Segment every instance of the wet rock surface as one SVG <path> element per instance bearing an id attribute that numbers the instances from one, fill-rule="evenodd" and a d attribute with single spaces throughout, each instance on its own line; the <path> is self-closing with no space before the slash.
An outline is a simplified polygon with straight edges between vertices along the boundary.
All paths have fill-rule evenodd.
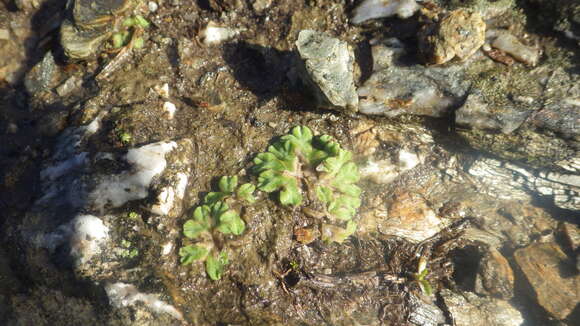
<path id="1" fill-rule="evenodd" d="M 514 256 L 518 265 L 521 269 L 527 280 L 531 285 L 540 305 L 554 317 L 561 320 L 565 319 L 577 308 L 580 285 L 579 286 L 580 278 L 575 270 L 575 267 L 568 256 L 554 243 L 537 243 L 524 248 L 517 250 Z"/>
<path id="2" fill-rule="evenodd" d="M 574 33 L 575 16 L 548 1 L 476 0 L 406 1 L 129 1 L 79 1 L 61 2 L 46 1 L 0 2 L 0 51 L 0 102 L 0 292 L 0 324 L 119 325 L 572 325 L 577 317 L 579 176 L 577 47 L 567 31 Z M 220 176 L 236 176 L 242 184 L 258 184 L 252 160 L 298 125 L 308 126 L 316 135 L 327 134 L 350 153 L 359 171 L 360 205 L 350 220 L 357 225 L 341 244 L 317 240 L 321 230 L 314 221 L 323 211 L 281 205 L 274 195 L 255 190 L 253 204 L 240 204 L 232 194 L 222 194 L 245 226 L 242 233 L 210 233 L 211 247 L 228 252 L 218 281 L 210 280 L 207 260 L 183 264 L 182 249 L 193 242 L 186 226 L 207 196 L 221 189 Z M 466 28 L 467 33 L 435 33 L 433 52 L 450 59 L 438 65 L 426 65 L 418 42 L 424 30 L 436 31 L 445 16 L 455 16 L 454 26 Z M 309 206 L 316 206 L 317 196 L 303 183 L 298 189 Z M 558 24 L 530 4 L 556 12 Z M 112 34 L 131 36 L 115 48 Z M 296 83 L 300 68 L 311 83 Z M 321 97 L 331 110 L 319 110 Z M 323 176 L 323 169 L 303 172 Z M 498 41 L 502 35 L 515 50 Z M 545 17 L 547 24 L 529 24 Z"/>
<path id="3" fill-rule="evenodd" d="M 457 325 L 524 325 L 524 321 L 521 314 L 506 301 L 495 299 L 481 298 L 473 293 L 467 292 L 459 294 L 454 293 L 449 290 L 443 290 L 441 294 L 449 312 L 453 318 L 453 322 Z"/>

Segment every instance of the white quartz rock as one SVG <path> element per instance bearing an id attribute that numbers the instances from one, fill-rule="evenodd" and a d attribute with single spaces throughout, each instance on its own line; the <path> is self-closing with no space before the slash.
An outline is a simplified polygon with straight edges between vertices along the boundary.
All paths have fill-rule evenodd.
<path id="1" fill-rule="evenodd" d="M 514 36 L 508 33 L 504 33 L 500 35 L 493 41 L 492 46 L 509 54 L 519 61 L 529 65 L 535 66 L 539 60 L 540 54 L 538 50 L 523 44 Z"/>
<path id="2" fill-rule="evenodd" d="M 154 177 L 159 175 L 165 170 L 167 163 L 165 155 L 177 147 L 176 142 L 159 142 L 136 148 L 129 150 L 125 157 L 125 161 L 131 165 L 131 169 L 120 174 L 107 176 L 89 195 L 90 201 L 93 202 L 97 209 L 102 210 L 108 202 L 114 207 L 118 207 L 129 201 L 146 198 L 149 193 L 149 187 Z"/>
<path id="3" fill-rule="evenodd" d="M 213 22 L 209 22 L 200 32 L 199 37 L 202 43 L 207 46 L 219 44 L 239 34 L 240 30 L 227 27 L 223 27 Z"/>
<path id="4" fill-rule="evenodd" d="M 105 286 L 105 290 L 111 304 L 118 308 L 134 305 L 139 302 L 143 303 L 148 308 L 157 313 L 166 313 L 179 320 L 183 320 L 182 314 L 173 306 L 159 299 L 158 300 L 158 295 L 141 293 L 134 285 L 120 282 L 115 283 L 110 283 Z"/>
<path id="5" fill-rule="evenodd" d="M 58 227 L 54 232 L 36 235 L 33 241 L 38 247 L 45 248 L 52 252 L 58 247 L 67 243 L 70 248 L 70 252 L 71 256 L 77 259 L 76 263 L 81 264 L 85 263 L 95 255 L 99 254 L 102 248 L 109 238 L 109 229 L 100 218 L 92 215 L 78 215 L 69 222 Z"/>

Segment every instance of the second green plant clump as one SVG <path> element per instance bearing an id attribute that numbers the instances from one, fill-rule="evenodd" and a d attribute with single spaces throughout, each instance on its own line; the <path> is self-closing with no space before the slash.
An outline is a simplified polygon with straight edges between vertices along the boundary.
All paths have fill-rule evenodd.
<path id="1" fill-rule="evenodd" d="M 184 235 L 195 242 L 184 246 L 180 249 L 179 254 L 183 265 L 191 264 L 195 261 L 205 261 L 206 272 L 211 279 L 216 280 L 220 279 L 225 265 L 229 262 L 226 248 L 222 245 L 218 246 L 214 238 L 216 231 L 225 235 L 241 235 L 245 229 L 245 224 L 236 210 L 230 208 L 230 204 L 240 201 L 251 203 L 255 201 L 253 194 L 256 187 L 249 183 L 238 186 L 238 176 L 229 177 L 224 175 L 219 181 L 218 187 L 220 191 L 207 193 L 201 205 L 194 210 L 193 217 L 185 222 L 183 228 Z"/>
<path id="2" fill-rule="evenodd" d="M 305 194 L 310 211 L 315 211 L 317 216 L 323 217 L 326 221 L 321 224 L 322 239 L 328 242 L 341 242 L 356 231 L 356 223 L 352 220 L 361 203 L 360 199 L 361 189 L 355 184 L 359 179 L 358 167 L 352 160 L 352 153 L 344 149 L 329 135 L 314 136 L 311 130 L 304 126 L 297 126 L 291 130 L 290 134 L 283 136 L 276 142 L 269 146 L 266 152 L 258 154 L 254 161 L 254 169 L 258 176 L 258 189 L 267 192 L 278 192 L 279 200 L 282 205 L 289 206 L 299 206 L 303 204 Z"/>

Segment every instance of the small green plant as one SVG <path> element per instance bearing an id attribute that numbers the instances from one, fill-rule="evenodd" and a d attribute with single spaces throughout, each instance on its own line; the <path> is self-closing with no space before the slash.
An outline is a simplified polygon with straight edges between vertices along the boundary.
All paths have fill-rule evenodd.
<path id="1" fill-rule="evenodd" d="M 128 213 L 127 216 L 130 219 L 135 220 L 139 218 L 140 218 L 140 214 L 139 214 L 136 212 L 132 211 Z"/>
<path id="2" fill-rule="evenodd" d="M 119 251 L 120 256 L 122 257 L 131 259 L 137 257 L 139 254 L 139 250 L 136 248 L 132 248 L 133 244 L 130 241 L 123 239 L 120 243 L 123 248 Z"/>
<path id="3" fill-rule="evenodd" d="M 417 268 L 417 272 L 412 274 L 414 282 L 417 282 L 423 294 L 428 295 L 426 296 L 431 296 L 432 292 L 433 292 L 431 284 L 426 280 L 426 276 L 429 274 L 429 270 L 427 268 L 427 261 L 424 257 L 420 257 Z"/>
<path id="4" fill-rule="evenodd" d="M 130 45 L 134 48 L 140 48 L 144 46 L 144 41 L 142 37 L 141 38 L 142 31 L 150 26 L 150 23 L 146 19 L 139 15 L 135 15 L 127 18 L 122 22 L 122 26 L 124 29 L 118 32 L 113 34 L 111 40 L 113 48 L 118 49 L 125 46 Z"/>
<path id="5" fill-rule="evenodd" d="M 341 227 L 333 224 L 322 224 L 322 240 L 341 242 L 356 231 L 356 223 L 352 220 L 360 204 L 361 189 L 354 184 L 359 180 L 358 166 L 352 161 L 352 153 L 344 149 L 329 135 L 314 136 L 311 130 L 304 126 L 297 126 L 292 129 L 290 134 L 282 136 L 278 141 L 269 146 L 266 152 L 258 154 L 254 160 L 254 171 L 258 176 L 258 189 L 270 193 L 277 192 L 280 203 L 285 206 L 299 206 L 304 202 L 303 191 L 307 194 L 309 204 L 317 210 L 331 222 L 345 225 Z"/>
<path id="6" fill-rule="evenodd" d="M 225 176 L 220 179 L 218 184 L 219 192 L 211 192 L 206 195 L 201 205 L 196 208 L 193 213 L 193 218 L 186 221 L 183 226 L 183 232 L 186 238 L 198 241 L 194 243 L 186 245 L 180 249 L 181 263 L 187 265 L 197 261 L 205 261 L 206 272 L 212 280 L 219 280 L 228 261 L 228 255 L 225 249 L 219 250 L 213 240 L 213 232 L 219 232 L 225 235 L 241 235 L 245 229 L 245 224 L 238 214 L 228 203 L 234 204 L 238 201 L 244 201 L 251 203 L 255 201 L 253 194 L 255 187 L 249 183 L 238 186 L 238 180 L 236 176 L 231 177 Z"/>
<path id="7" fill-rule="evenodd" d="M 130 144 L 132 139 L 132 137 L 130 133 L 123 131 L 121 131 L 118 135 L 119 141 L 125 145 Z"/>

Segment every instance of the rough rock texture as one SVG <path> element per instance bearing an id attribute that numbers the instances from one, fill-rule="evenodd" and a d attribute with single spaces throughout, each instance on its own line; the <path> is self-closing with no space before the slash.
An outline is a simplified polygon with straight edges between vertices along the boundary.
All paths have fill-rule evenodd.
<path id="1" fill-rule="evenodd" d="M 469 83 L 461 79 L 462 72 L 460 66 L 453 66 L 445 68 L 413 66 L 408 67 L 392 66 L 384 69 L 377 71 L 358 89 L 358 93 L 361 98 L 360 105 L 360 113 L 372 115 L 383 115 L 389 117 L 394 117 L 404 114 L 412 114 L 436 117 L 442 117 L 448 115 L 452 108 L 457 105 L 465 94 Z"/>
<path id="2" fill-rule="evenodd" d="M 580 210 L 580 179 L 577 173 L 559 173 L 532 169 L 501 161 L 490 158 L 483 158 L 474 162 L 468 169 L 468 173 L 478 178 L 486 186 L 481 189 L 492 196 L 505 199 L 519 199 L 524 200 L 528 198 L 531 194 L 536 193 L 553 198 L 555 205 L 565 209 L 576 210 Z"/>
<path id="3" fill-rule="evenodd" d="M 484 254 L 479 264 L 479 268 L 475 283 L 475 292 L 484 295 L 490 295 L 504 300 L 508 300 L 512 298 L 514 294 L 514 274 L 506 258 L 498 251 L 492 248 Z"/>
<path id="4" fill-rule="evenodd" d="M 472 127 L 477 129 L 490 130 L 499 130 L 504 133 L 508 134 L 512 132 L 522 125 L 526 119 L 532 112 L 528 110 L 522 110 L 516 107 L 507 105 L 499 107 L 491 107 L 487 104 L 479 93 L 473 92 L 468 95 L 464 103 L 455 113 L 455 122 L 459 125 Z"/>
<path id="5" fill-rule="evenodd" d="M 518 326 L 523 325 L 524 321 L 520 312 L 514 308 L 506 301 L 495 299 L 479 297 L 473 293 L 469 292 L 465 292 L 460 294 L 455 293 L 449 290 L 442 290 L 441 295 L 455 325 L 460 326 L 482 326 L 486 325 L 499 326 Z"/>
<path id="6" fill-rule="evenodd" d="M 484 44 L 485 38 L 485 31 L 486 25 L 479 13 L 463 9 L 458 9 L 438 18 L 433 22 L 424 26 L 418 35 L 419 41 L 418 47 L 424 61 L 428 64 L 442 64 L 456 57 L 461 60 L 465 60 L 472 55 Z"/>
<path id="7" fill-rule="evenodd" d="M 504 159 L 515 160 L 531 166 L 557 170 L 558 161 L 573 160 L 578 157 L 580 146 L 578 139 L 579 117 L 577 113 L 580 107 L 577 99 L 580 95 L 579 78 L 576 74 L 567 74 L 563 68 L 557 67 L 548 70 L 542 67 L 532 68 L 513 67 L 507 75 L 496 69 L 476 75 L 469 74 L 475 79 L 465 105 L 457 111 L 456 121 L 461 127 L 469 126 L 472 130 L 458 130 L 459 134 L 473 147 L 489 152 Z M 501 131 L 501 133 L 493 133 L 489 131 Z M 512 96 L 505 96 L 508 91 Z"/>
<path id="8" fill-rule="evenodd" d="M 305 83 L 314 90 L 314 94 L 317 99 L 320 106 L 340 109 L 354 112 L 358 111 L 358 97 L 355 90 L 353 73 L 354 67 L 354 53 L 347 43 L 338 39 L 327 36 L 323 33 L 310 30 L 301 31 L 296 42 L 296 47 L 304 66 L 303 68 L 306 73 L 302 72 L 301 75 Z"/>
<path id="9" fill-rule="evenodd" d="M 577 306 L 580 295 L 580 278 L 573 263 L 561 250 L 555 243 L 536 243 L 515 252 L 515 259 L 519 267 L 532 287 L 535 294 L 537 302 L 548 312 L 556 318 L 561 320 L 567 318 Z"/>
<path id="10" fill-rule="evenodd" d="M 69 14 L 62 24 L 60 30 L 60 42 L 67 56 L 72 59 L 85 59 L 95 55 L 104 41 L 110 36 L 113 30 L 117 16 L 126 11 L 131 5 L 131 1 L 123 0 L 99 0 L 95 1 L 81 0 L 69 1 Z"/>
<path id="11" fill-rule="evenodd" d="M 400 237 L 412 242 L 419 242 L 427 239 L 439 232 L 449 224 L 449 221 L 439 217 L 432 208 L 430 208 L 424 198 L 418 194 L 408 193 L 403 193 L 395 196 L 384 215 L 379 211 L 375 213 L 378 220 L 378 231 L 385 235 Z"/>
<path id="12" fill-rule="evenodd" d="M 411 309 L 412 311 L 408 319 L 410 323 L 419 326 L 436 326 L 445 323 L 446 319 L 444 314 L 442 310 L 433 303 L 426 302 L 412 295 L 411 300 Z"/>

